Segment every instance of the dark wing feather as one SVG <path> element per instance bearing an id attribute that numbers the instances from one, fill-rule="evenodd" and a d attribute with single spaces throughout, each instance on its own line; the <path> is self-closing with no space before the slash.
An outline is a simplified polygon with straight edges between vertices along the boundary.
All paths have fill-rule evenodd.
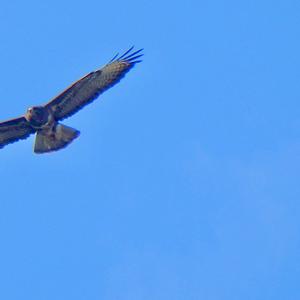
<path id="1" fill-rule="evenodd" d="M 106 66 L 96 71 L 90 73 L 80 79 L 48 103 L 45 105 L 53 111 L 55 119 L 60 120 L 69 117 L 94 100 L 102 93 L 120 81 L 124 76 L 136 63 L 140 62 L 139 58 L 144 54 L 139 53 L 144 49 L 141 49 L 130 54 L 132 47 L 120 57 L 115 56 Z"/>
<path id="2" fill-rule="evenodd" d="M 26 117 L 18 117 L 20 118 L 13 119 L 6 121 L 0 123 L 0 148 L 2 148 L 6 145 L 17 141 L 21 139 L 25 139 L 31 134 L 35 132 L 35 131 L 30 125 L 25 118 Z"/>

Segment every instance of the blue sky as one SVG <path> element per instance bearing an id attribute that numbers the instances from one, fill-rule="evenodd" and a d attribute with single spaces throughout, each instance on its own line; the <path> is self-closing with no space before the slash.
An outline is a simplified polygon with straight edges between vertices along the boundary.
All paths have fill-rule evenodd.
<path id="1" fill-rule="evenodd" d="M 144 61 L 131 71 L 122 82 L 64 123 L 81 131 L 81 137 L 64 150 L 48 155 L 35 155 L 32 150 L 34 138 L 10 145 L 0 151 L 0 177 L 1 187 L 0 210 L 0 298 L 8 300 L 67 300 L 204 299 L 209 300 L 262 299 L 299 299 L 300 249 L 300 190 L 299 186 L 300 164 L 300 54 L 300 1 L 220 1 L 135 1 L 89 1 L 75 2 L 54 0 L 46 2 L 29 0 L 2 2 L 0 10 L 1 120 L 22 115 L 28 106 L 45 103 L 71 83 L 90 71 L 102 66 L 117 52 L 125 51 L 132 45 L 145 48 Z"/>

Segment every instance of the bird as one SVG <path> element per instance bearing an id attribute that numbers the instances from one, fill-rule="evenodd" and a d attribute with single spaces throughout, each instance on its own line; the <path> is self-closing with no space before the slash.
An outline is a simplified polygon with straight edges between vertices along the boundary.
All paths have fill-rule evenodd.
<path id="1" fill-rule="evenodd" d="M 5 121 L 0 122 L 0 149 L 7 145 L 29 137 L 31 134 L 35 134 L 34 153 L 41 154 L 56 151 L 66 147 L 75 139 L 80 135 L 80 131 L 68 126 L 61 124 L 61 121 L 75 114 L 81 109 L 95 100 L 102 93 L 112 87 L 122 79 L 128 71 L 132 69 L 136 64 L 141 62 L 143 48 L 133 52 L 134 47 L 132 47 L 120 56 L 118 53 L 103 67 L 84 76 L 72 84 L 57 96 L 44 105 L 29 107 L 23 116 Z"/>

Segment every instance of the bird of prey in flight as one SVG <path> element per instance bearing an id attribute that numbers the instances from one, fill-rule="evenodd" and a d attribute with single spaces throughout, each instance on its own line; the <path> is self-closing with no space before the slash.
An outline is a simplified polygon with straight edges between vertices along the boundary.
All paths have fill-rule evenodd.
<path id="1" fill-rule="evenodd" d="M 140 53 L 143 49 L 134 52 L 132 47 L 121 56 L 117 54 L 110 62 L 100 69 L 89 73 L 74 83 L 60 94 L 44 105 L 29 107 L 24 116 L 2 122 L 0 122 L 0 149 L 6 145 L 28 137 L 32 134 L 36 133 L 34 148 L 34 153 L 44 153 L 58 150 L 65 147 L 79 136 L 79 131 L 70 127 L 64 125 L 59 122 L 66 118 L 71 116 L 98 97 L 102 93 L 119 82 L 130 69 L 137 63 L 142 61 L 138 59 L 144 54 Z"/>

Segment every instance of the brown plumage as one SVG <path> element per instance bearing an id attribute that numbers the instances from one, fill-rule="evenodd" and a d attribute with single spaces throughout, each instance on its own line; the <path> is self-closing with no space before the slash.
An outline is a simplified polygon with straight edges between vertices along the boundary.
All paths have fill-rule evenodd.
<path id="1" fill-rule="evenodd" d="M 60 94 L 45 105 L 29 108 L 24 116 L 6 121 L 0 123 L 0 149 L 8 144 L 22 139 L 26 139 L 31 134 L 36 133 L 34 153 L 43 153 L 58 150 L 66 146 L 79 136 L 79 131 L 64 125 L 57 123 L 60 121 L 74 114 L 86 105 L 90 103 L 94 100 L 102 93 L 120 81 L 125 75 L 135 64 L 140 62 L 139 58 L 142 56 L 141 49 L 132 53 L 133 46 L 119 58 L 117 54 L 107 65 L 102 68 L 88 74 L 77 81 Z"/>

